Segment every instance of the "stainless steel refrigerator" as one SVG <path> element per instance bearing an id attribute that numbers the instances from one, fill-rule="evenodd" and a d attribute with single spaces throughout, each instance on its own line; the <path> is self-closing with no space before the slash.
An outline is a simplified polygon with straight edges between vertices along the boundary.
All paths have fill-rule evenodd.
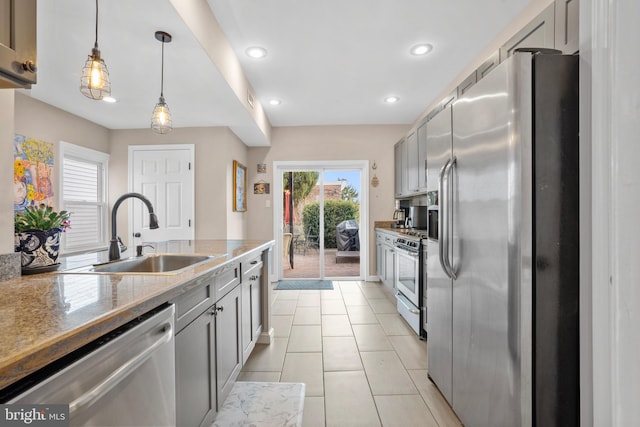
<path id="1" fill-rule="evenodd" d="M 428 372 L 466 427 L 579 426 L 578 273 L 579 245 L 578 212 L 578 57 L 548 53 L 519 52 L 506 60 L 427 124 L 427 185 L 439 193 L 439 237 L 427 243 L 426 277 L 428 341 Z"/>

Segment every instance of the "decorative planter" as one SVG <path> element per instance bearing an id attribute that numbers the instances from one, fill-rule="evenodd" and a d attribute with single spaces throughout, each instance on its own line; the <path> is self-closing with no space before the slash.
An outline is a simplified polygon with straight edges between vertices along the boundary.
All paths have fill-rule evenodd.
<path id="1" fill-rule="evenodd" d="M 21 264 L 23 269 L 50 267 L 57 265 L 62 229 L 57 228 L 48 230 L 27 230 L 15 233 L 15 252 L 21 252 Z"/>

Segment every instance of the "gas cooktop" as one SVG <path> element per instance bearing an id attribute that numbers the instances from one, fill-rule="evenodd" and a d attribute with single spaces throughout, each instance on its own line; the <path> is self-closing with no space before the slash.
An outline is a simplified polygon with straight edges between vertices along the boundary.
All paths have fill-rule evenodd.
<path id="1" fill-rule="evenodd" d="M 426 229 L 418 229 L 412 228 L 410 229 L 406 229 L 400 232 L 402 234 L 408 236 L 414 237 L 417 239 L 427 238 L 428 234 Z"/>

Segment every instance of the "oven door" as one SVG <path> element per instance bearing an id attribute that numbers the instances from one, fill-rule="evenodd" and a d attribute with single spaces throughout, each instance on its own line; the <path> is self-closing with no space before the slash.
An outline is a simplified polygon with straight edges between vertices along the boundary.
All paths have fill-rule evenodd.
<path id="1" fill-rule="evenodd" d="M 420 307 L 420 258 L 418 252 L 412 252 L 402 248 L 396 247 L 396 258 L 397 262 L 396 277 L 396 289 L 400 292 L 416 307 Z"/>

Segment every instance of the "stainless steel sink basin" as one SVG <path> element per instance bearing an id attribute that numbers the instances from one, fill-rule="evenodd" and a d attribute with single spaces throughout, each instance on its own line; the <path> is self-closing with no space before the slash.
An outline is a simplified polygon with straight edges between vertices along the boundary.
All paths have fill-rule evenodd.
<path id="1" fill-rule="evenodd" d="M 66 270 L 61 273 L 107 274 L 177 274 L 183 269 L 226 255 L 226 254 L 213 256 L 203 255 L 159 254 L 152 254 L 139 257 L 131 258 L 76 269 Z"/>

